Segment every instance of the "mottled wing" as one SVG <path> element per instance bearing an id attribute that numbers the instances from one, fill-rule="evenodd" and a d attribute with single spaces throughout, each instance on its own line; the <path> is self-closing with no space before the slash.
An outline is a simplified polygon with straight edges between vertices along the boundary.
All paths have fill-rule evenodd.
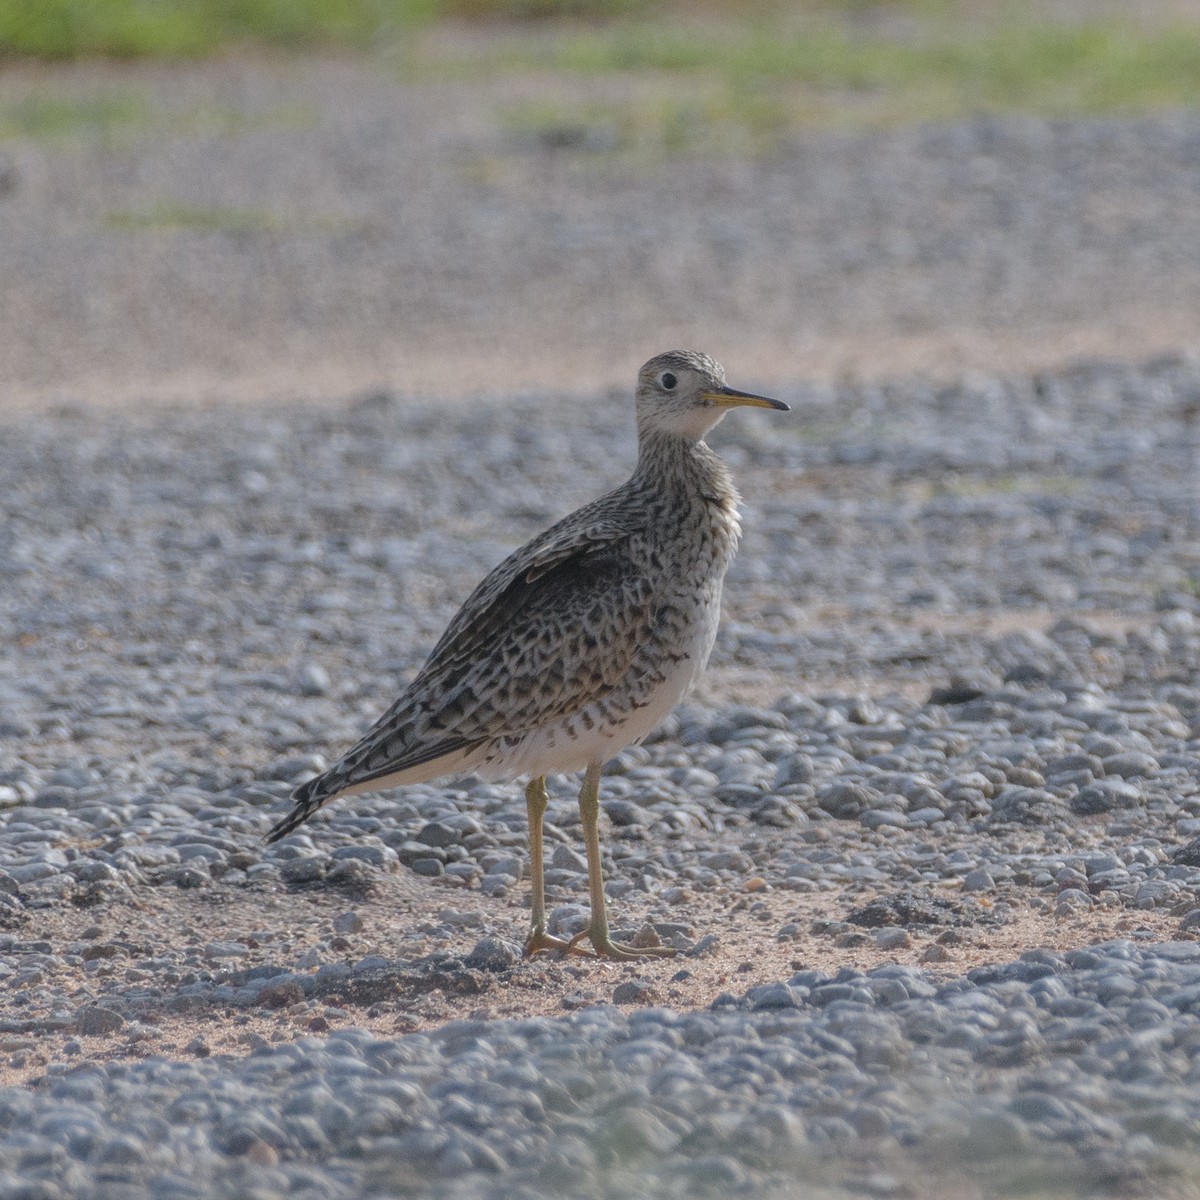
<path id="1" fill-rule="evenodd" d="M 295 808 L 267 837 L 272 840 L 289 832 L 337 795 L 441 759 L 447 760 L 447 771 L 481 745 L 499 737 L 516 735 L 568 715 L 610 692 L 627 674 L 637 649 L 652 635 L 653 601 L 647 581 L 630 563 L 629 543 L 636 530 L 599 510 L 585 509 L 543 533 L 495 568 L 464 603 L 406 692 L 338 763 L 294 792 Z"/>
<path id="2" fill-rule="evenodd" d="M 604 697 L 625 680 L 637 652 L 653 633 L 654 605 L 649 582 L 630 562 L 625 538 L 577 547 L 551 561 L 544 559 L 514 577 L 492 601 L 482 619 L 442 643 L 421 672 L 409 693 L 426 712 L 430 733 L 487 739 L 513 735 L 557 721 Z"/>
<path id="3" fill-rule="evenodd" d="M 625 675 L 637 646 L 648 636 L 653 615 L 648 583 L 630 563 L 629 544 L 633 530 L 613 520 L 599 520 L 582 527 L 576 521 L 555 526 L 508 558 L 482 582 L 455 617 L 404 695 L 377 723 L 362 745 L 376 739 L 401 752 L 400 739 L 429 744 L 451 741 L 474 744 L 537 727 L 573 711 L 617 685 Z"/>
<path id="4" fill-rule="evenodd" d="M 491 641 L 495 629 L 513 610 L 530 599 L 521 589 L 522 582 L 530 584 L 561 566 L 627 540 L 635 531 L 625 522 L 602 511 L 603 501 L 597 501 L 554 525 L 516 551 L 491 571 L 467 599 L 445 630 L 410 689 L 414 690 L 426 673 L 440 664 L 447 656 L 462 657 L 469 656 L 474 647 L 486 645 Z"/>

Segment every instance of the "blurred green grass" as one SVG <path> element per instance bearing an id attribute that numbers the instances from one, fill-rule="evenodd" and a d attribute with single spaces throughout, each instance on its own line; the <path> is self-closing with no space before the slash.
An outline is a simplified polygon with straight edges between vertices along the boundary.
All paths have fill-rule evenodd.
<path id="1" fill-rule="evenodd" d="M 115 129 L 146 124 L 151 120 L 151 108 L 147 99 L 135 93 L 120 91 L 92 97 L 86 101 L 40 93 L 22 96 L 9 102 L 0 102 L 0 138 L 23 137 L 52 140 L 80 133 L 86 133 L 103 139 L 109 138 Z"/>
<path id="2" fill-rule="evenodd" d="M 366 49 L 442 19 L 523 19 L 569 17 L 597 19 L 648 12 L 653 6 L 645 0 L 0 0 L 0 57 L 67 59 L 91 57 L 205 56 L 232 46 L 257 46 L 290 50 L 324 48 Z"/>
<path id="3" fill-rule="evenodd" d="M 433 0 L 228 0 L 0 0 L 0 57 L 24 57 L 40 59 L 72 59 L 92 57 L 133 58 L 167 56 L 195 57 L 209 55 L 230 47 L 246 45 L 297 50 L 324 47 L 367 48 L 378 37 L 429 22 L 435 14 Z"/>
<path id="4" fill-rule="evenodd" d="M 684 8 L 675 0 L 0 0 L 0 59 L 203 57 L 246 48 L 301 52 L 315 50 L 385 51 L 406 78 L 490 78 L 538 74 L 664 76 L 674 94 L 630 97 L 607 105 L 559 102 L 548 112 L 515 105 L 502 115 L 512 127 L 533 131 L 596 122 L 615 132 L 620 147 L 680 152 L 721 147 L 695 144 L 697 137 L 750 149 L 770 144 L 796 125 L 853 126 L 944 119 L 984 112 L 1023 111 L 1052 116 L 1200 106 L 1200 22 L 1184 23 L 1102 17 L 1085 8 L 1055 20 L 1034 0 L 745 0 L 710 0 Z M 47 111 L 7 120 L 35 136 L 70 116 Z M 452 25 L 461 35 L 439 36 Z"/>
<path id="5" fill-rule="evenodd" d="M 501 60 L 509 67 L 547 67 L 587 72 L 649 70 L 685 72 L 717 71 L 728 80 L 798 83 L 816 87 L 867 90 L 924 84 L 973 94 L 989 106 L 1018 100 L 1088 106 L 1178 98 L 1192 104 L 1200 97 L 1200 28 L 1142 30 L 1097 24 L 1067 25 L 1012 22 L 968 34 L 952 28 L 912 41 L 857 35 L 833 24 L 784 32 L 761 26 L 742 27 L 731 37 L 728 30 L 626 25 L 571 35 L 538 47 L 536 56 L 512 42 Z"/>
<path id="6" fill-rule="evenodd" d="M 241 235 L 268 234 L 285 237 L 342 235 L 365 232 L 369 229 L 365 222 L 333 216 L 294 216 L 261 209 L 187 205 L 169 201 L 162 201 L 137 210 L 114 210 L 101 214 L 100 222 L 109 228 L 133 233 L 150 231 L 211 233 Z"/>
<path id="7" fill-rule="evenodd" d="M 111 145 L 133 133 L 149 130 L 178 134 L 235 134 L 254 129 L 275 128 L 302 129 L 314 127 L 320 118 L 316 109 L 306 104 L 277 105 L 252 113 L 229 103 L 194 104 L 171 111 L 153 103 L 149 93 L 126 86 L 91 91 L 85 96 L 63 95 L 43 83 L 16 96 L 0 99 L 0 139 L 27 138 L 53 142 L 85 137 Z"/>
<path id="8" fill-rule="evenodd" d="M 1050 117 L 1116 113 L 1129 114 L 1200 105 L 1200 28 L 1137 30 L 1115 26 L 1008 23 L 983 30 L 930 29 L 921 38 L 899 41 L 877 35 L 861 36 L 833 23 L 784 33 L 757 26 L 741 27 L 733 38 L 714 28 L 616 25 L 602 30 L 573 31 L 534 43 L 516 37 L 489 49 L 487 59 L 471 63 L 447 57 L 441 68 L 464 75 L 503 69 L 511 73 L 552 70 L 597 75 L 616 72 L 668 75 L 672 82 L 656 94 L 632 88 L 616 100 L 513 104 L 505 114 L 511 126 L 531 132 L 573 126 L 605 129 L 622 148 L 654 152 L 713 151 L 732 141 L 741 152 L 767 148 L 788 132 L 802 126 L 828 128 L 878 126 L 1016 111 Z"/>

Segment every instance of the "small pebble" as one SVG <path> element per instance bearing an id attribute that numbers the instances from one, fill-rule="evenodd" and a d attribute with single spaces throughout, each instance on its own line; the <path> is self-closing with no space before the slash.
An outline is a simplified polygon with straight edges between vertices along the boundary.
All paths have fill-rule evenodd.
<path id="1" fill-rule="evenodd" d="M 654 987 L 649 981 L 637 980 L 629 980 L 618 985 L 613 989 L 612 999 L 614 1004 L 643 1004 L 651 1002 L 654 997 Z"/>

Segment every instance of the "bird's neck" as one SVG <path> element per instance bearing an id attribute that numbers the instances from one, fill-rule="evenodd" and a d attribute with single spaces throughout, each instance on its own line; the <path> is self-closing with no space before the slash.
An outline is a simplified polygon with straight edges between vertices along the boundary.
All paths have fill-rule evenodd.
<path id="1" fill-rule="evenodd" d="M 681 499 L 699 496 L 735 514 L 738 498 L 728 469 L 722 459 L 701 440 L 656 430 L 643 430 L 639 439 L 639 457 L 635 480 L 656 490 L 679 494 Z"/>

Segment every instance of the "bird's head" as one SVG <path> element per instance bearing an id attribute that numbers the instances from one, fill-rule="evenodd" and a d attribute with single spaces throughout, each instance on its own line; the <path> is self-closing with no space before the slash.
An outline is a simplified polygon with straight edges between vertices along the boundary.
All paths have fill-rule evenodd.
<path id="1" fill-rule="evenodd" d="M 637 421 L 640 436 L 660 432 L 699 441 L 733 407 L 747 406 L 789 411 L 789 406 L 782 402 L 727 387 L 723 366 L 707 355 L 692 351 L 672 351 L 655 356 L 640 369 L 636 392 Z"/>

